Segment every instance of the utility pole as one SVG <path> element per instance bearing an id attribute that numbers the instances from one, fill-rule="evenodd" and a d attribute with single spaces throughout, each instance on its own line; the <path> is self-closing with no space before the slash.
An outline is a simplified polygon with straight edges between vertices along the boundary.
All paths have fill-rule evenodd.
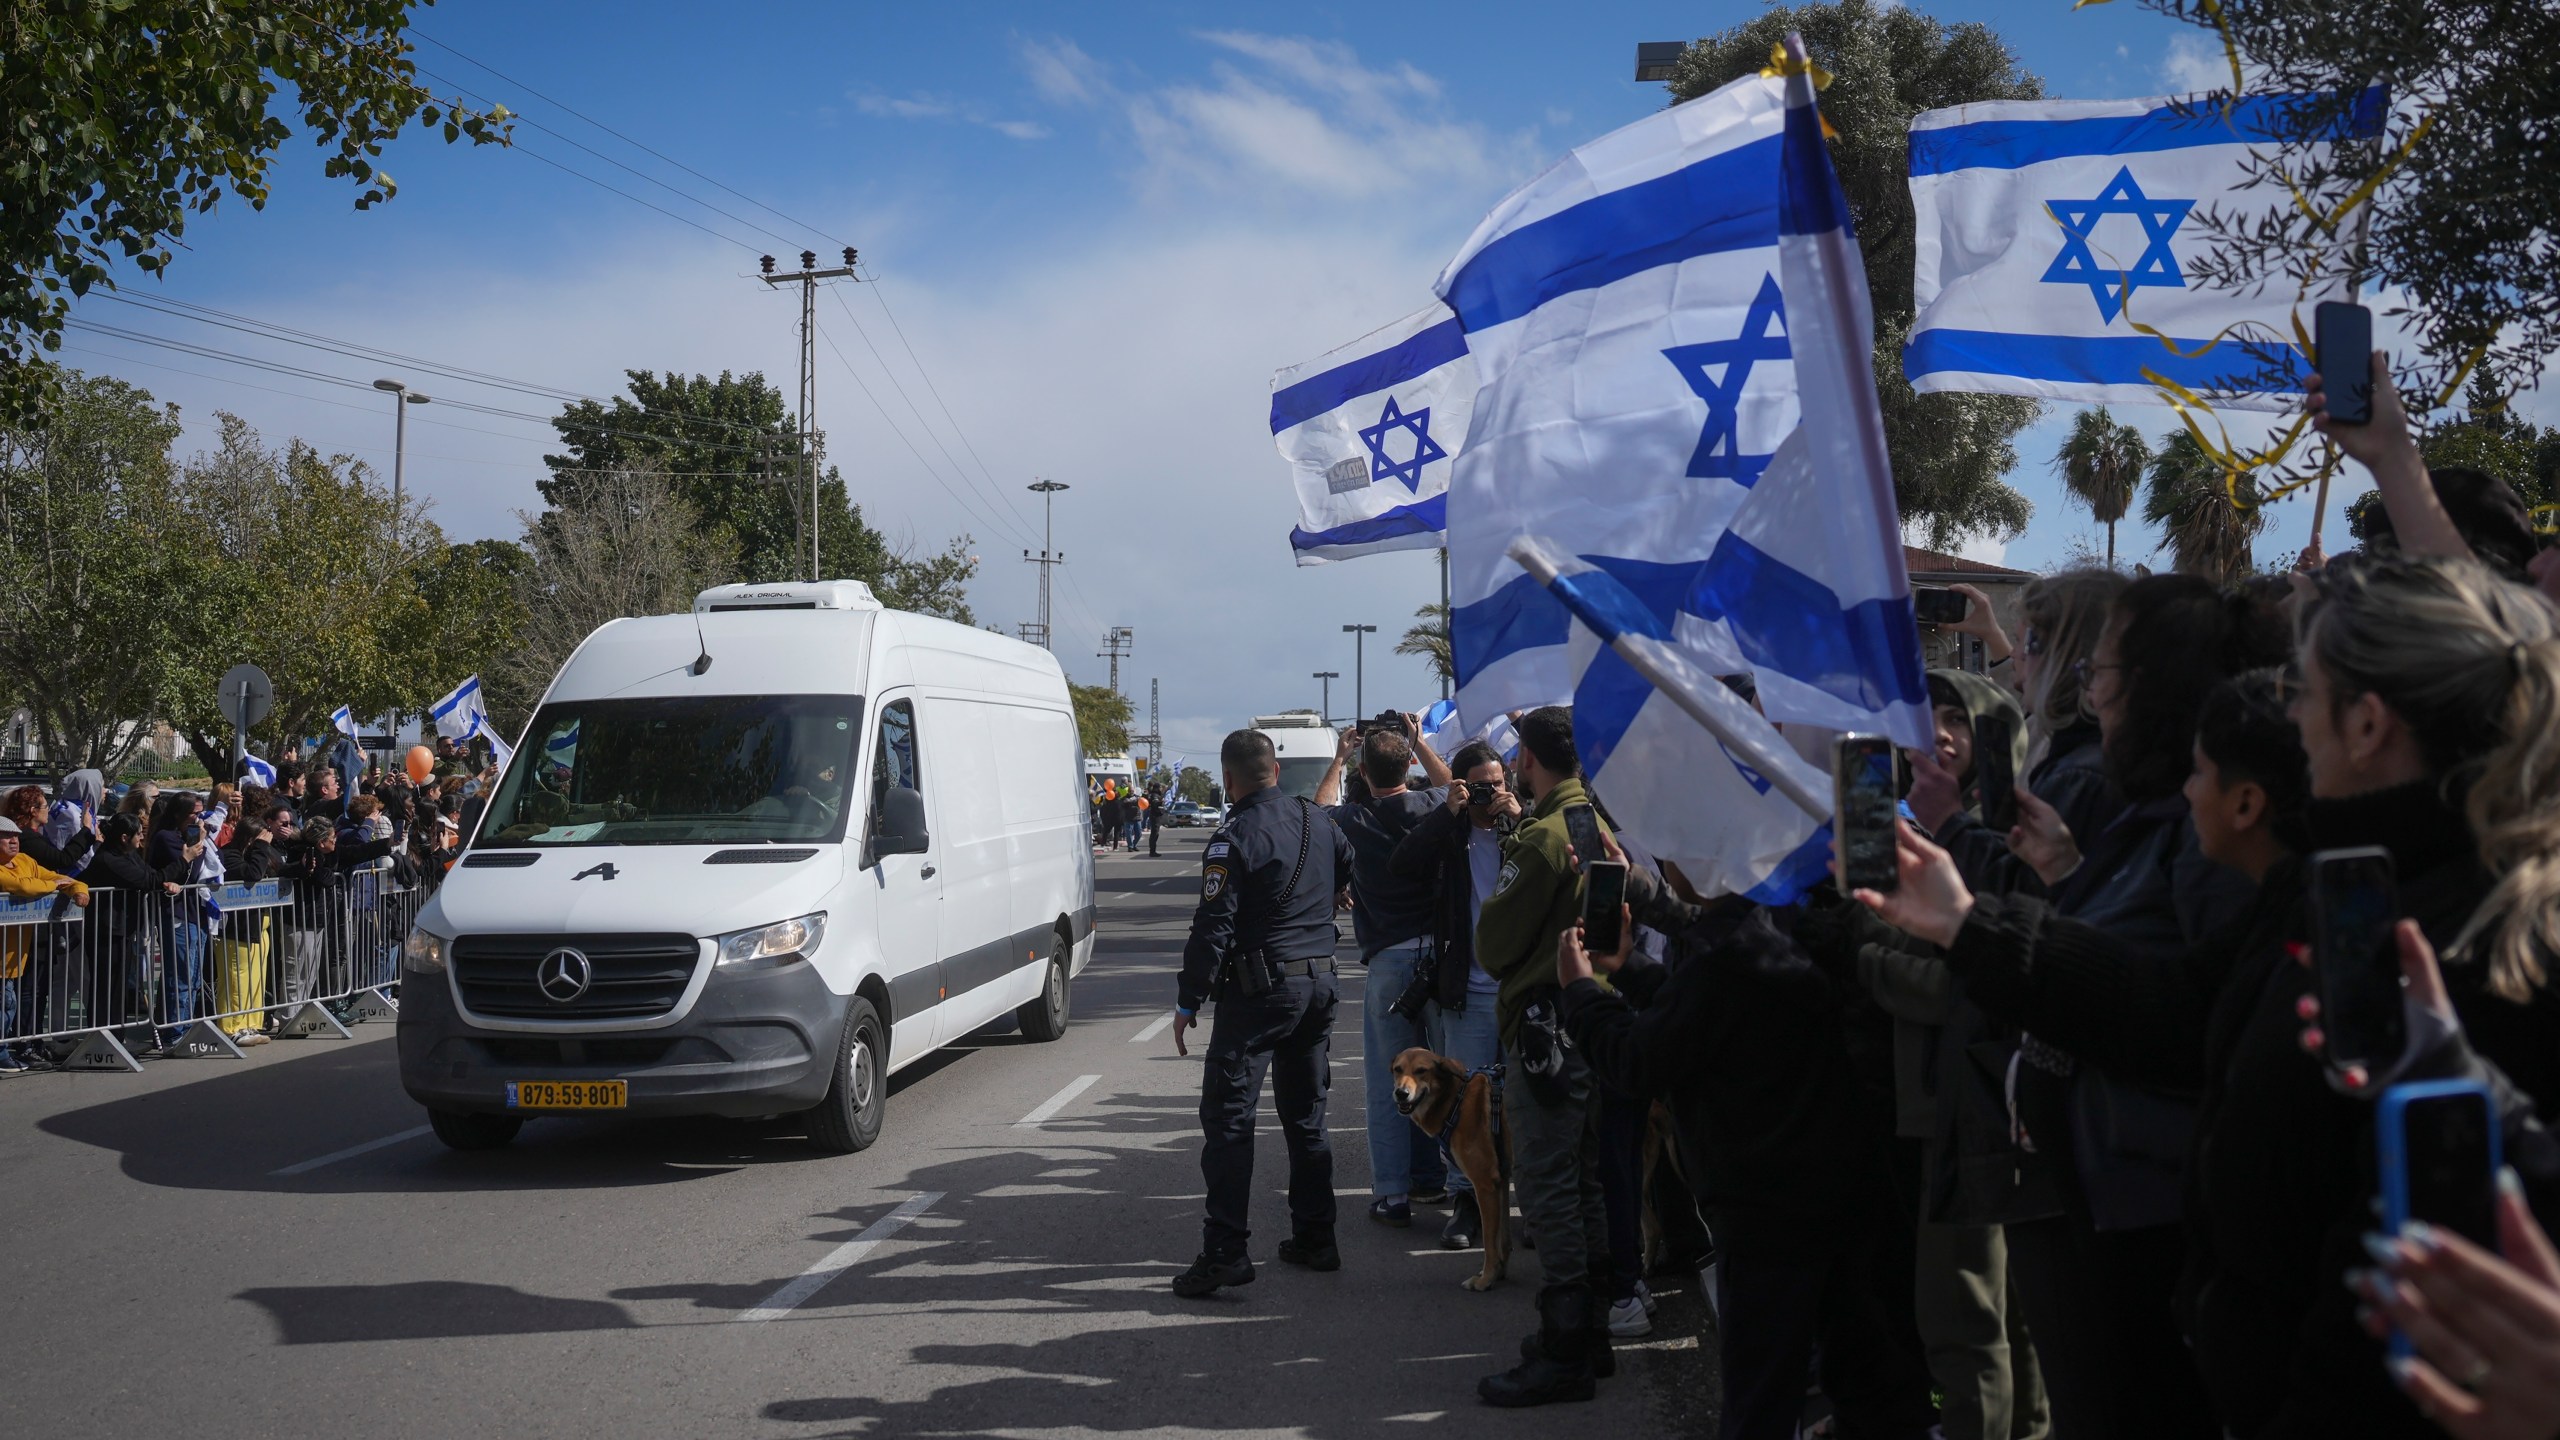
<path id="1" fill-rule="evenodd" d="M 1043 548 L 1036 559 L 1026 549 L 1023 560 L 1040 566 L 1037 624 L 1024 627 L 1024 640 L 1052 650 L 1051 599 L 1051 567 L 1063 563 L 1063 553 L 1055 551 L 1053 541 L 1054 495 L 1070 488 L 1066 483 L 1042 478 L 1025 488 L 1042 496 L 1044 507 Z"/>
<path id="2" fill-rule="evenodd" d="M 1454 668 L 1454 627 L 1450 601 L 1449 576 L 1449 551 L 1444 545 L 1439 551 L 1440 589 L 1440 619 L 1443 630 L 1443 640 L 1449 646 L 1451 667 Z M 1451 677 L 1447 670 L 1443 670 L 1441 677 L 1441 699 L 1451 699 Z"/>
<path id="3" fill-rule="evenodd" d="M 1375 633 L 1378 627 L 1373 624 L 1346 624 L 1341 627 L 1345 633 L 1352 633 L 1355 637 L 1355 723 L 1366 719 L 1364 691 L 1364 642 L 1366 633 Z"/>
<path id="4" fill-rule="evenodd" d="M 373 381 L 374 388 L 393 395 L 395 408 L 395 444 L 392 533 L 395 544 L 400 535 L 404 488 L 405 450 L 405 416 L 408 405 L 430 404 L 430 397 L 422 393 L 411 393 L 403 382 L 386 378 Z"/>
<path id="5" fill-rule="evenodd" d="M 1329 729 L 1333 720 L 1330 715 L 1329 689 L 1331 679 L 1340 678 L 1339 672 L 1312 672 L 1311 678 L 1317 678 L 1322 684 L 1322 695 L 1323 699 L 1322 710 L 1324 723 Z"/>
<path id="6" fill-rule="evenodd" d="M 810 578 L 814 582 L 822 578 L 819 551 L 818 458 L 815 425 L 814 362 L 814 296 L 818 281 L 839 278 L 860 281 L 855 269 L 858 251 L 850 245 L 842 249 L 842 267 L 817 270 L 815 251 L 800 252 L 800 271 L 777 275 L 774 256 L 760 256 L 761 277 L 771 288 L 797 282 L 802 288 L 798 421 L 801 474 L 807 509 L 807 535 L 810 552 Z"/>
<path id="7" fill-rule="evenodd" d="M 1105 638 L 1106 651 L 1097 652 L 1097 658 L 1108 658 L 1110 662 L 1110 685 L 1115 694 L 1119 691 L 1118 669 L 1120 660 L 1133 649 L 1134 631 L 1125 625 L 1111 628 Z"/>
<path id="8" fill-rule="evenodd" d="M 1143 744 L 1149 751 L 1146 767 L 1152 783 L 1162 782 L 1163 755 L 1159 719 L 1159 681 L 1150 679 L 1150 716 L 1148 730 L 1146 734 L 1134 734 L 1128 737 L 1132 748 Z"/>

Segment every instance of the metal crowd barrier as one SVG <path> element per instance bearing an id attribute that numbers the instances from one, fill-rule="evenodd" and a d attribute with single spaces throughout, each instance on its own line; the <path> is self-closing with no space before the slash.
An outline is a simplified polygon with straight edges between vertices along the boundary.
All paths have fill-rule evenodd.
<path id="1" fill-rule="evenodd" d="M 399 950 L 426 892 L 394 884 L 388 872 L 366 870 L 333 877 L 328 883 L 275 881 L 212 887 L 91 890 L 89 906 L 75 906 L 68 897 L 0 902 L 0 1045 L 24 1063 L 54 1064 L 64 1069 L 140 1071 L 143 1055 L 242 1055 L 235 1038 L 259 1030 L 281 1038 L 350 1034 L 347 1024 L 396 1018 Z"/>

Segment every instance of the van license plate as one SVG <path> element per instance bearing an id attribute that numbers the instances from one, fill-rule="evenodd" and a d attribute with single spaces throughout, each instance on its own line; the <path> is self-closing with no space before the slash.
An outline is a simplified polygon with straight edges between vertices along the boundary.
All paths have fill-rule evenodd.
<path id="1" fill-rule="evenodd" d="M 507 1082 L 505 1088 L 508 1108 L 551 1110 L 592 1110 L 627 1108 L 627 1082 L 620 1080 L 581 1082 Z"/>

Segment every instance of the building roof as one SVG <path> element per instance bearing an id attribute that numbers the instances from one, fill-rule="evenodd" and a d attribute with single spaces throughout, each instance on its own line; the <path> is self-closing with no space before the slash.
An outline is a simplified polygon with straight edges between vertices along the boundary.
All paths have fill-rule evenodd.
<path id="1" fill-rule="evenodd" d="M 1906 571 L 1912 574 L 1961 574 L 1999 580 L 2022 582 L 2036 578 L 2035 573 L 1905 545 L 1904 552 Z"/>

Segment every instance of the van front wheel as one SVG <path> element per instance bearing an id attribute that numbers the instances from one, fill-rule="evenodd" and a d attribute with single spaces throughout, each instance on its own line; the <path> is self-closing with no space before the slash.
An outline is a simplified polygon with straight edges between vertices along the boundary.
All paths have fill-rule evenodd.
<path id="1" fill-rule="evenodd" d="M 1069 958 L 1065 942 L 1057 941 L 1047 966 L 1042 993 L 1016 1010 L 1016 1016 L 1020 1029 L 1028 1039 L 1040 1042 L 1056 1041 L 1065 1034 L 1069 1013 Z"/>
<path id="2" fill-rule="evenodd" d="M 885 1118 L 885 1033 L 871 1001 L 858 995 L 852 998 L 833 1078 L 827 1096 L 807 1114 L 810 1142 L 827 1153 L 848 1154 L 863 1150 L 877 1140 Z"/>

